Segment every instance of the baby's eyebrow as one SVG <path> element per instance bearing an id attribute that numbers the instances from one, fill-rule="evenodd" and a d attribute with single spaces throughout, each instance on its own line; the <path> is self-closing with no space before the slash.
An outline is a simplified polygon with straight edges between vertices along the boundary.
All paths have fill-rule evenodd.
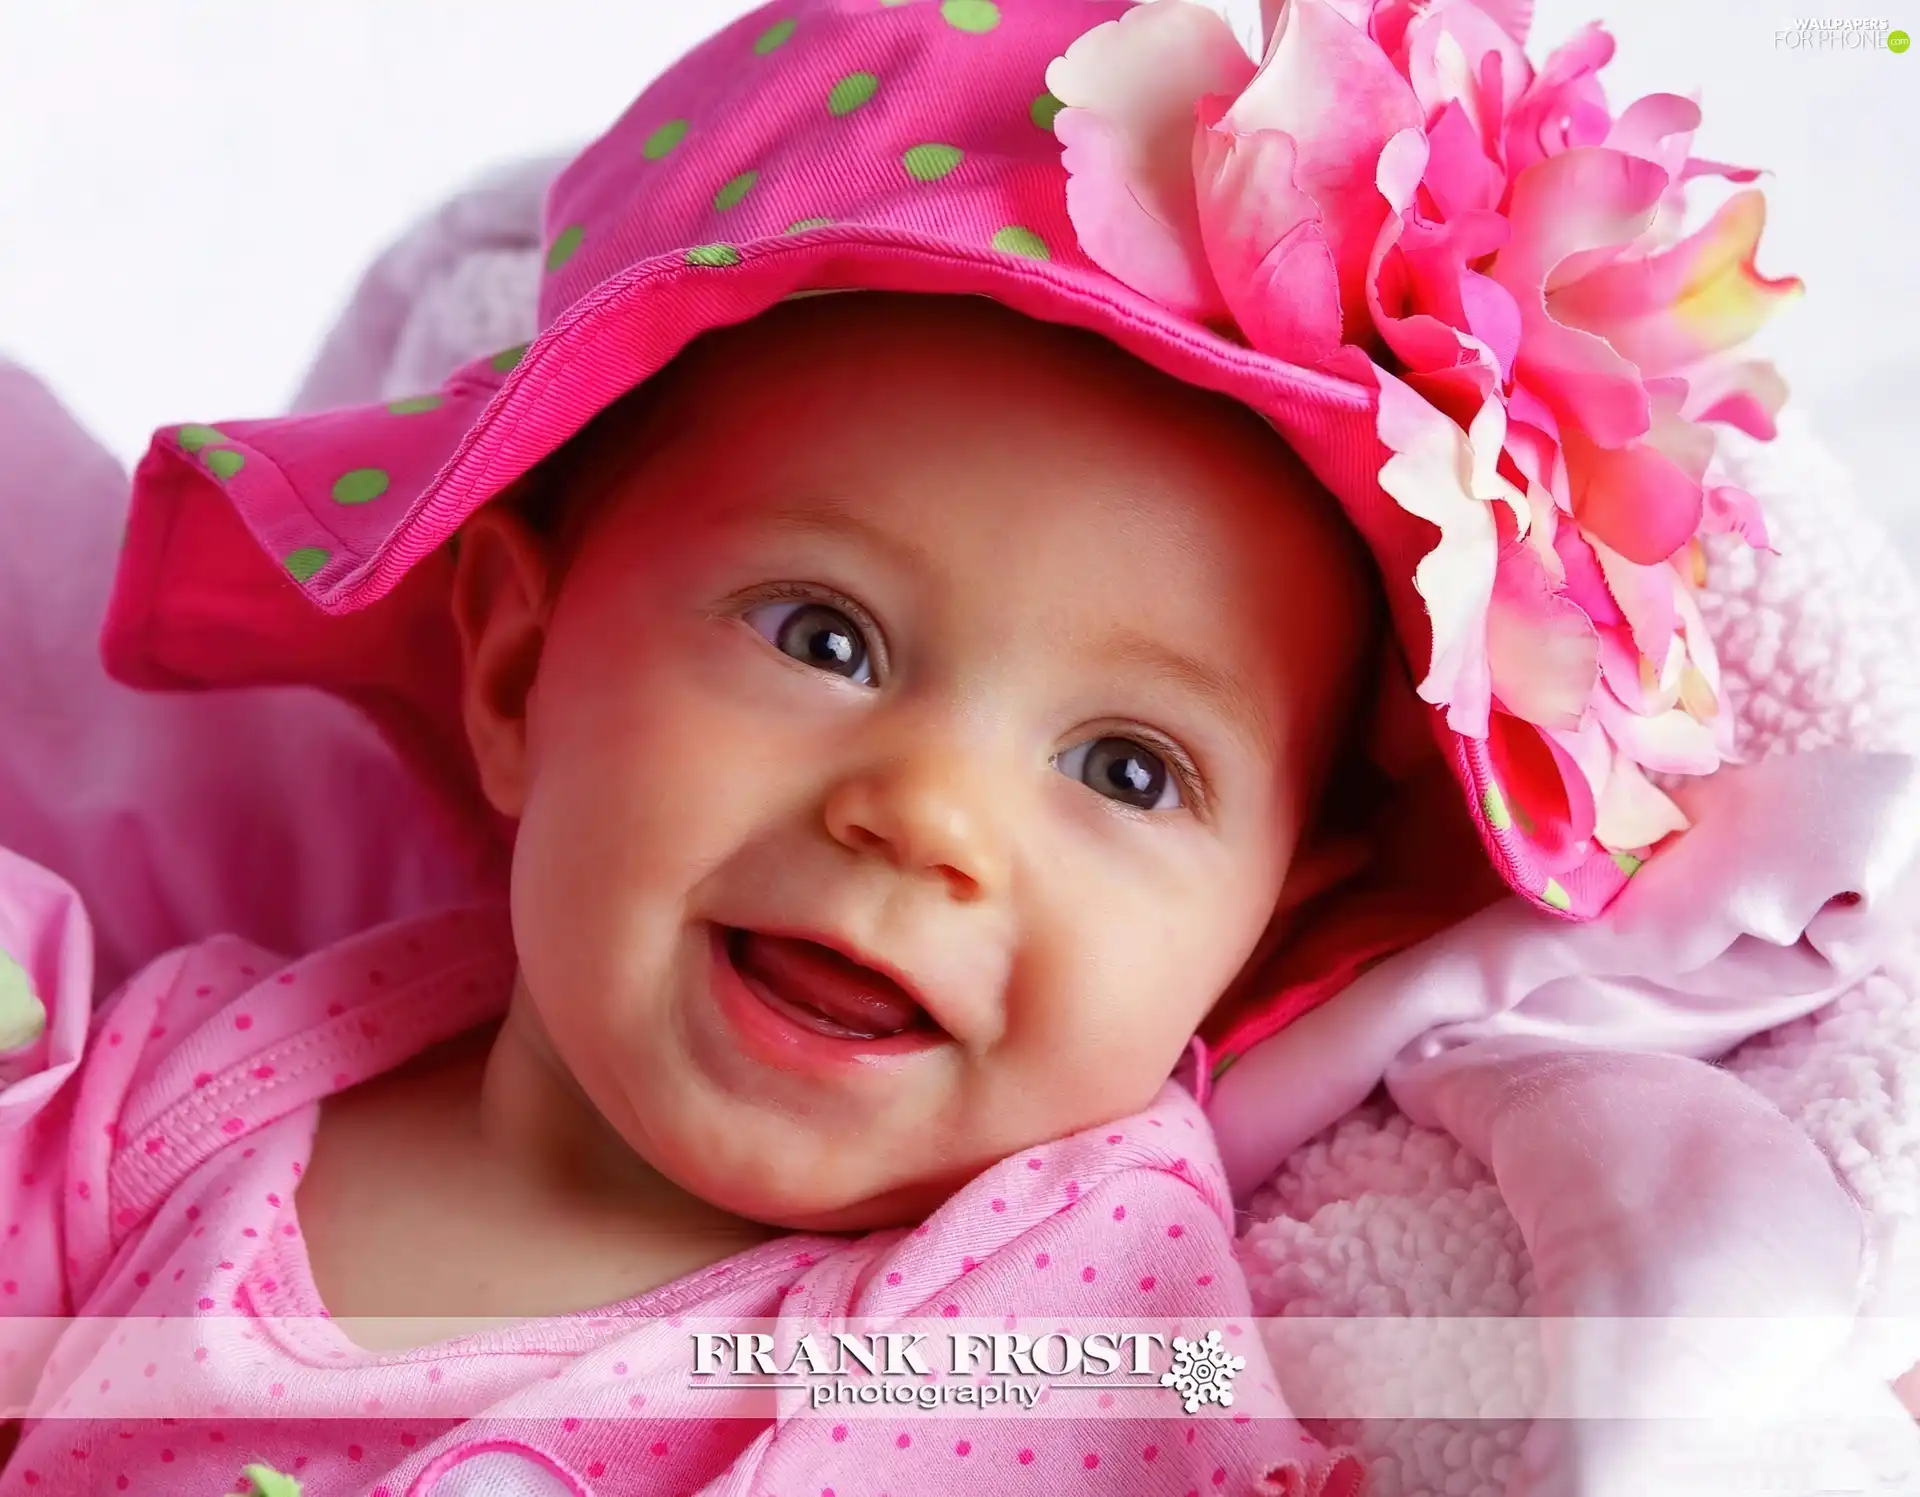
<path id="1" fill-rule="evenodd" d="M 748 518 L 753 526 L 840 538 L 853 538 L 886 556 L 897 565 L 925 576 L 936 575 L 939 569 L 928 551 L 910 539 L 872 523 L 849 508 L 832 501 L 823 501 L 800 508 L 779 508 Z"/>
<path id="2" fill-rule="evenodd" d="M 1220 669 L 1148 635 L 1122 630 L 1110 635 L 1105 654 L 1110 662 L 1135 667 L 1203 697 L 1239 730 L 1252 746 L 1269 754 L 1278 751 L 1275 723 L 1265 704 L 1239 674 Z"/>

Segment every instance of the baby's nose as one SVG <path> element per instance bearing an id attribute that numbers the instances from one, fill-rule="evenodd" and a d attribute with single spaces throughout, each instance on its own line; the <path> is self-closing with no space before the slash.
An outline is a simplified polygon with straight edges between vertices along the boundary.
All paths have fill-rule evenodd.
<path id="1" fill-rule="evenodd" d="M 824 808 L 827 830 L 839 843 L 857 852 L 883 858 L 905 873 L 930 873 L 942 878 L 953 898 L 972 903 L 1003 889 L 1008 875 L 1009 850 L 1004 830 L 1005 796 L 997 798 L 988 764 L 954 743 L 889 754 L 840 777 L 828 794 Z"/>

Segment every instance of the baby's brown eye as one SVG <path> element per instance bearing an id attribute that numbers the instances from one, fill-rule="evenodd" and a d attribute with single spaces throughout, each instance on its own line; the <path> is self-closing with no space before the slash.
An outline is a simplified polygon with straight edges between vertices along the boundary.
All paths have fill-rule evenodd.
<path id="1" fill-rule="evenodd" d="M 1066 751 L 1054 761 L 1061 770 L 1101 794 L 1145 810 L 1173 809 L 1181 804 L 1178 782 L 1161 756 L 1136 741 L 1124 737 L 1112 736 L 1089 740 Z"/>
<path id="2" fill-rule="evenodd" d="M 865 685 L 871 678 L 870 653 L 860 628 L 838 609 L 816 602 L 782 602 L 753 608 L 743 619 L 788 656 Z"/>

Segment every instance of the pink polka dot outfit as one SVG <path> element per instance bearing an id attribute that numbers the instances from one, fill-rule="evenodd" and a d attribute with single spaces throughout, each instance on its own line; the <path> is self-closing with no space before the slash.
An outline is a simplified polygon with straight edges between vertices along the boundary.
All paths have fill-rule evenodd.
<path id="1" fill-rule="evenodd" d="M 745 1497 L 995 1490 L 1015 1481 L 1113 1493 L 1308 1491 L 1306 1472 L 1341 1473 L 1288 1414 L 1250 1324 L 1248 1291 L 1233 1259 L 1231 1204 L 1211 1137 L 1191 1096 L 1171 1082 L 1143 1115 L 1014 1156 L 972 1182 L 918 1227 L 863 1235 L 783 1237 L 616 1307 L 491 1330 L 403 1353 L 363 1353 L 325 1317 L 300 1231 L 299 1190 L 322 1100 L 504 1012 L 515 966 L 506 915 L 495 909 L 456 910 L 387 926 L 293 963 L 229 937 L 160 958 L 90 1017 L 84 916 L 61 884 L 28 863 L 0 860 L 0 939 L 48 1010 L 45 1034 L 8 1060 L 0 1103 L 0 1329 L 28 1317 L 79 1317 L 51 1350 L 6 1340 L 5 1392 L 37 1413 L 0 1480 L 3 1495 L 243 1491 L 249 1465 L 294 1477 L 305 1493 L 403 1497 L 496 1493 L 738 1493 Z M 687 1391 L 690 1325 L 836 1323 L 847 1317 L 1018 1318 L 1111 1317 L 1148 1329 L 1172 1315 L 1231 1332 L 1247 1362 L 1233 1410 L 1186 1415 L 1175 1392 L 1154 1388 L 1151 1416 L 1065 1417 L 779 1409 L 764 1392 Z"/>

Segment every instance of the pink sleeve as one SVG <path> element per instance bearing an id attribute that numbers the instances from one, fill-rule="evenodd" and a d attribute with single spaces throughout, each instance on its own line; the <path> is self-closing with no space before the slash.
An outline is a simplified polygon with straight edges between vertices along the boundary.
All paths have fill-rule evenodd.
<path id="1" fill-rule="evenodd" d="M 151 963 L 97 1008 L 91 1001 L 93 966 L 90 925 L 79 898 L 67 884 L 9 851 L 0 850 L 0 1004 L 8 1014 L 44 1017 L 13 1028 L 14 1039 L 35 1028 L 33 1037 L 0 1053 L 0 1422 L 27 1404 L 61 1318 L 90 1313 L 89 1302 L 128 1238 L 145 1220 L 135 1201 L 114 1195 L 111 1168 L 126 1142 L 122 1124 L 128 1098 L 187 1042 L 207 1051 L 197 1023 L 232 994 L 237 959 L 263 972 L 279 960 L 229 937 L 169 954 Z"/>
<path id="2" fill-rule="evenodd" d="M 17 1410 L 31 1389 L 36 1332 L 6 1324 L 22 1317 L 53 1317 L 71 1313 L 60 1205 L 67 1174 L 70 1128 L 79 1070 L 91 1015 L 91 931 L 79 899 L 64 882 L 12 853 L 0 849 L 0 1038 L 0 1420 Z"/>
<path id="3" fill-rule="evenodd" d="M 873 1330 L 908 1318 L 914 1329 L 956 1327 L 967 1332 L 1158 1333 L 1166 1341 L 1145 1353 L 1153 1371 L 1138 1376 L 1124 1355 L 1119 1373 L 1099 1381 L 1066 1375 L 1027 1381 L 1047 1385 L 1046 1402 L 1027 1410 L 906 1407 L 895 1417 L 874 1408 L 797 1407 L 765 1432 L 713 1494 L 866 1489 L 872 1472 L 884 1470 L 895 1491 L 998 1491 L 1017 1482 L 1079 1493 L 1285 1494 L 1289 1497 L 1353 1497 L 1365 1476 L 1357 1457 L 1327 1451 L 1290 1415 L 1265 1352 L 1235 1253 L 1226 1185 L 1211 1138 L 1192 1099 L 1171 1085 L 1148 1113 L 1015 1156 L 969 1185 L 920 1226 L 879 1252 L 839 1304 L 815 1285 L 790 1300 L 781 1321 Z M 1232 1380 L 1232 1407 L 1201 1405 L 1192 1414 L 1157 1375 L 1172 1368 L 1171 1337 L 1198 1338 L 1217 1330 L 1226 1355 L 1245 1359 Z M 942 1360 L 948 1333 L 928 1337 Z"/>

